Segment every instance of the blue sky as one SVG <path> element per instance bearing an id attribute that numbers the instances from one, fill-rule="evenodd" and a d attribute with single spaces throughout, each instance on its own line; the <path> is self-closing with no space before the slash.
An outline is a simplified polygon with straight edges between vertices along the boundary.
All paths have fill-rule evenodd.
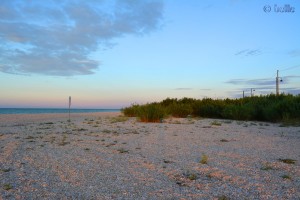
<path id="1" fill-rule="evenodd" d="M 117 0 L 113 1 L 77 0 L 2 0 L 0 4 L 0 107 L 66 107 L 68 100 L 68 96 L 72 96 L 73 107 L 84 108 L 118 108 L 135 103 L 143 103 L 163 100 L 168 97 L 175 98 L 189 97 L 194 98 L 240 98 L 244 90 L 246 96 L 250 95 L 250 89 L 255 88 L 254 95 L 275 93 L 276 69 L 283 81 L 280 85 L 280 92 L 300 94 L 300 2 L 296 0 L 285 1 L 239 0 L 192 1 L 168 0 Z"/>

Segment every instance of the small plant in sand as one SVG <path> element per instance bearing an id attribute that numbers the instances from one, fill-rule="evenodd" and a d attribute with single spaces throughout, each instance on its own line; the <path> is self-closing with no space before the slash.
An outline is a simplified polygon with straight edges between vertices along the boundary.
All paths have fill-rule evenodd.
<path id="1" fill-rule="evenodd" d="M 189 170 L 188 170 L 182 174 L 184 175 L 184 176 L 190 180 L 196 180 L 198 177 L 196 172 Z"/>
<path id="2" fill-rule="evenodd" d="M 230 141 L 226 139 L 222 139 L 219 141 L 224 142 L 228 142 Z"/>
<path id="3" fill-rule="evenodd" d="M 13 188 L 11 184 L 4 184 L 3 187 L 4 190 L 9 190 Z"/>
<path id="4" fill-rule="evenodd" d="M 221 126 L 222 124 L 221 123 L 217 121 L 213 121 L 212 123 L 211 121 L 211 125 L 217 126 Z"/>
<path id="5" fill-rule="evenodd" d="M 273 170 L 274 168 L 269 164 L 271 163 L 267 163 L 265 164 L 259 169 L 268 171 L 269 170 Z"/>
<path id="6" fill-rule="evenodd" d="M 201 159 L 200 162 L 202 164 L 207 164 L 208 162 L 208 156 L 204 154 L 203 154 Z"/>
<path id="7" fill-rule="evenodd" d="M 280 161 L 287 164 L 295 164 L 296 160 L 292 159 L 288 159 L 290 158 L 286 159 L 279 159 L 279 161 Z"/>
<path id="8" fill-rule="evenodd" d="M 29 136 L 24 139 L 34 139 L 36 137 L 30 136 Z"/>
<path id="9" fill-rule="evenodd" d="M 46 122 L 43 124 L 49 124 L 47 125 L 54 124 L 53 122 L 52 122 Z"/>
<path id="10" fill-rule="evenodd" d="M 191 180 L 196 180 L 197 179 L 197 175 L 193 173 L 194 174 L 191 174 L 187 177 Z"/>
<path id="11" fill-rule="evenodd" d="M 291 180 L 293 178 L 289 175 L 285 174 L 281 176 L 283 179 L 287 179 Z"/>
<path id="12" fill-rule="evenodd" d="M 117 116 L 119 117 L 115 117 L 111 118 L 110 123 L 111 123 L 126 122 L 128 119 L 128 117 L 124 116 Z"/>
<path id="13" fill-rule="evenodd" d="M 123 149 L 125 148 L 121 148 L 116 151 L 119 151 L 119 153 L 128 153 L 130 151 Z"/>
<path id="14" fill-rule="evenodd" d="M 218 200 L 230 200 L 230 198 L 224 195 L 220 196 L 219 195 Z"/>
<path id="15" fill-rule="evenodd" d="M 69 144 L 69 142 L 66 142 L 67 137 L 68 136 L 64 135 L 61 142 L 58 144 L 61 146 L 66 146 L 64 145 Z"/>
<path id="16" fill-rule="evenodd" d="M 104 129 L 103 132 L 106 133 L 111 133 L 111 131 L 107 129 Z"/>
<path id="17" fill-rule="evenodd" d="M 1 169 L 2 172 L 8 172 L 12 170 L 9 168 L 4 168 L 6 169 Z"/>

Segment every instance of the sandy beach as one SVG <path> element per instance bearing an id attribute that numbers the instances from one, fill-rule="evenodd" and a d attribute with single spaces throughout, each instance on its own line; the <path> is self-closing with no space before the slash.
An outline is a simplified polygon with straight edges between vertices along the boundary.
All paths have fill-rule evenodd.
<path id="1" fill-rule="evenodd" d="M 120 117 L 120 113 L 90 113 L 72 114 L 70 123 L 66 114 L 0 115 L 0 199 L 132 199 L 271 199 L 300 199 L 300 127 L 284 127 L 279 124 L 213 119 L 183 118 L 169 118 L 160 123 L 141 123 L 135 118 Z"/>

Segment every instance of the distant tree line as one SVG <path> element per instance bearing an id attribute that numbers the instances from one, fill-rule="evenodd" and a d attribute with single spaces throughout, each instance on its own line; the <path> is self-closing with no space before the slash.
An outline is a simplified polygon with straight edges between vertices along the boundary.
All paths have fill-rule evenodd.
<path id="1" fill-rule="evenodd" d="M 169 116 L 178 117 L 185 117 L 189 116 L 197 117 L 218 118 L 222 119 L 243 120 L 268 121 L 271 122 L 280 122 L 288 120 L 300 120 L 300 95 L 295 96 L 288 94 L 275 95 L 271 94 L 272 95 L 248 97 L 237 99 L 216 99 L 206 98 L 202 99 L 184 98 L 180 99 L 174 98 L 168 98 L 160 102 L 155 102 L 142 105 L 134 104 L 129 107 L 122 108 L 122 111 L 125 116 L 132 117 L 139 117 L 142 122 L 158 122 L 162 119 Z"/>

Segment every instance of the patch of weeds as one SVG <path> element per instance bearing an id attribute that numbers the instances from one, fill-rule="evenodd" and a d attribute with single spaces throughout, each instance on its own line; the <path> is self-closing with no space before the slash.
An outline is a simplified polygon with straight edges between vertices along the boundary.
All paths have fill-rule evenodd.
<path id="1" fill-rule="evenodd" d="M 44 124 L 50 125 L 51 124 L 55 124 L 52 122 L 45 122 Z"/>
<path id="2" fill-rule="evenodd" d="M 189 171 L 188 169 L 183 175 L 190 180 L 194 180 L 198 179 L 198 177 L 197 173 Z"/>
<path id="3" fill-rule="evenodd" d="M 24 139 L 34 139 L 36 137 L 30 136 L 29 136 Z"/>
<path id="4" fill-rule="evenodd" d="M 124 144 L 128 144 L 125 142 L 121 143 Z"/>
<path id="5" fill-rule="evenodd" d="M 197 179 L 197 175 L 193 173 L 191 174 L 187 177 L 191 180 L 196 180 Z"/>
<path id="6" fill-rule="evenodd" d="M 135 130 L 131 133 L 135 134 L 139 134 L 139 132 Z"/>
<path id="7" fill-rule="evenodd" d="M 111 133 L 111 131 L 107 129 L 104 129 L 103 132 L 106 133 Z"/>
<path id="8" fill-rule="evenodd" d="M 84 150 L 89 151 L 90 149 L 89 148 L 85 148 Z"/>
<path id="9" fill-rule="evenodd" d="M 270 170 L 274 170 L 274 168 L 268 163 L 267 163 L 260 168 L 262 170 L 266 170 L 266 171 Z"/>
<path id="10" fill-rule="evenodd" d="M 138 150 L 142 149 L 139 147 L 134 148 L 137 150 Z"/>
<path id="11" fill-rule="evenodd" d="M 108 147 L 116 145 L 116 143 L 111 143 L 107 145 L 105 146 Z"/>
<path id="12" fill-rule="evenodd" d="M 230 141 L 226 139 L 222 139 L 219 141 L 224 142 L 228 142 Z"/>
<path id="13" fill-rule="evenodd" d="M 128 117 L 123 116 L 117 116 L 119 117 L 114 117 L 110 120 L 110 124 L 111 123 L 126 122 L 128 119 Z"/>
<path id="14" fill-rule="evenodd" d="M 224 195 L 220 196 L 219 195 L 218 200 L 230 200 L 230 198 Z"/>
<path id="15" fill-rule="evenodd" d="M 209 173 L 209 174 L 206 175 L 206 177 L 210 179 L 214 177 Z"/>
<path id="16" fill-rule="evenodd" d="M 38 129 L 43 130 L 51 129 L 51 127 L 47 126 L 48 127 L 42 127 Z"/>
<path id="17" fill-rule="evenodd" d="M 101 141 L 97 139 L 96 139 L 95 141 Z"/>
<path id="18" fill-rule="evenodd" d="M 289 175 L 285 174 L 281 176 L 283 179 L 287 179 L 291 180 L 293 178 Z"/>
<path id="19" fill-rule="evenodd" d="M 89 129 L 79 128 L 78 129 L 74 129 L 71 131 L 87 131 Z"/>
<path id="20" fill-rule="evenodd" d="M 230 120 L 226 120 L 224 121 L 223 122 L 223 123 L 230 124 L 233 122 Z"/>
<path id="21" fill-rule="evenodd" d="M 100 140 L 103 142 L 106 140 L 104 139 Z"/>
<path id="22" fill-rule="evenodd" d="M 4 190 L 9 190 L 13 188 L 11 184 L 4 184 L 3 187 Z"/>
<path id="23" fill-rule="evenodd" d="M 9 168 L 5 168 L 7 169 L 1 169 L 2 172 L 10 172 L 12 170 Z"/>
<path id="24" fill-rule="evenodd" d="M 123 149 L 125 148 L 121 148 L 116 151 L 119 151 L 119 153 L 128 153 L 130 151 Z"/>
<path id="25" fill-rule="evenodd" d="M 292 159 L 288 159 L 290 158 L 286 159 L 277 159 L 280 161 L 287 164 L 295 164 L 296 160 Z"/>
<path id="26" fill-rule="evenodd" d="M 217 126 L 221 126 L 222 124 L 219 122 L 215 120 L 216 121 L 211 122 L 211 125 Z"/>
<path id="27" fill-rule="evenodd" d="M 64 146 L 68 144 L 70 144 L 70 142 L 61 141 L 63 142 L 59 143 L 60 146 Z"/>
<path id="28" fill-rule="evenodd" d="M 173 161 L 167 160 L 164 159 L 163 162 L 167 164 L 171 163 L 175 163 Z"/>
<path id="29" fill-rule="evenodd" d="M 200 162 L 202 164 L 207 164 L 208 162 L 208 156 L 204 154 L 203 154 L 201 159 Z"/>

